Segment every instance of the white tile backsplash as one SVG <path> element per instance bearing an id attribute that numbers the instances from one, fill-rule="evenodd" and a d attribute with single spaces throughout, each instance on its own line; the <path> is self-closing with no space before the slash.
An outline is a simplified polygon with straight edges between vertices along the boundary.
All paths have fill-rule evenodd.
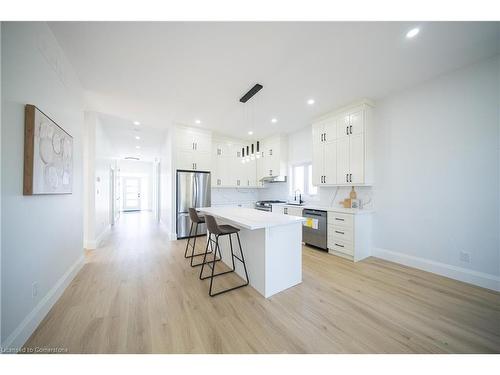
<path id="1" fill-rule="evenodd" d="M 259 200 L 258 195 L 258 189 L 232 189 L 226 188 L 222 189 L 212 188 L 211 197 L 212 205 L 229 205 L 246 204 L 253 203 Z"/>

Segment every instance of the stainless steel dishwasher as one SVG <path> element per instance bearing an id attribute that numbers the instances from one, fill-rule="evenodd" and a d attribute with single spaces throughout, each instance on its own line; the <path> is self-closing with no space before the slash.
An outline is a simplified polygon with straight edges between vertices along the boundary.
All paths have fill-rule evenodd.
<path id="1" fill-rule="evenodd" d="M 310 209 L 303 209 L 303 217 L 308 219 L 303 226 L 303 242 L 309 245 L 311 245 L 327 251 L 327 212 L 325 211 Z"/>

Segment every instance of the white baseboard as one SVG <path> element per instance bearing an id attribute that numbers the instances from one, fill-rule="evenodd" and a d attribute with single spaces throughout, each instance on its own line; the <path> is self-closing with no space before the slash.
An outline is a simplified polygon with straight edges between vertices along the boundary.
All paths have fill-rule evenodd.
<path id="1" fill-rule="evenodd" d="M 164 221 L 160 219 L 160 225 L 165 231 L 170 242 L 177 239 L 176 234 L 172 233 L 170 230 L 169 224 Z"/>
<path id="2" fill-rule="evenodd" d="M 489 274 L 468 269 L 447 264 L 427 259 L 379 248 L 372 248 L 372 256 L 426 271 L 485 288 L 500 291 L 500 277 L 495 275 Z"/>
<path id="3" fill-rule="evenodd" d="M 12 333 L 2 344 L 2 349 L 12 349 L 19 350 L 26 342 L 47 314 L 82 267 L 84 263 L 84 256 L 82 255 L 57 282 L 54 286 L 25 318 Z"/>
<path id="4" fill-rule="evenodd" d="M 97 249 L 104 238 L 110 231 L 111 227 L 111 225 L 107 225 L 103 231 L 99 234 L 95 240 L 87 240 L 84 245 L 84 248 L 92 250 L 93 249 Z"/>

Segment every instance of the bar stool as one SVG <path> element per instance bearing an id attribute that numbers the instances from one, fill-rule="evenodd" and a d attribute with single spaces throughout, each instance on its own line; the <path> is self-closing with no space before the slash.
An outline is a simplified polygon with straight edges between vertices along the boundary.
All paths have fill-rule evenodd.
<path id="1" fill-rule="evenodd" d="M 195 208 L 189 208 L 188 210 L 191 221 L 191 225 L 185 251 L 185 258 L 190 258 L 190 263 L 191 267 L 194 267 L 202 265 L 202 263 L 195 264 L 193 261 L 195 257 L 204 256 L 206 253 L 195 254 L 195 250 L 198 228 L 199 225 L 205 223 L 205 219 L 203 216 L 199 216 Z M 188 250 L 191 246 L 191 255 L 188 255 Z M 190 243 L 192 238 L 193 240 L 191 245 Z M 217 261 L 221 260 L 220 256 Z M 194 233 L 193 232 L 193 227 L 195 228 Z"/>
<path id="2" fill-rule="evenodd" d="M 202 280 L 210 278 L 209 295 L 212 297 L 236 289 L 249 285 L 249 280 L 239 235 L 239 229 L 229 225 L 218 225 L 214 217 L 210 215 L 206 215 L 205 218 L 209 235 L 200 272 L 200 279 Z M 213 282 L 215 277 L 230 273 L 235 271 L 235 264 L 234 260 L 235 258 L 243 264 L 246 280 L 244 284 L 233 287 L 214 293 L 212 292 Z M 230 248 L 231 252 L 232 269 L 228 271 L 217 273 L 215 273 L 216 260 L 217 250 L 221 259 L 222 257 L 219 244 L 219 237 L 229 235 Z M 240 258 L 234 254 L 231 236 L 232 234 L 236 234 L 238 241 L 241 257 Z M 203 276 L 203 271 L 206 263 L 211 269 L 211 276 Z M 211 261 L 206 261 L 206 256 L 212 252 L 214 253 L 214 259 Z M 207 251 L 210 243 L 211 252 Z M 216 246 L 214 251 L 212 247 L 213 243 Z M 211 237 L 214 236 L 215 240 Z"/>

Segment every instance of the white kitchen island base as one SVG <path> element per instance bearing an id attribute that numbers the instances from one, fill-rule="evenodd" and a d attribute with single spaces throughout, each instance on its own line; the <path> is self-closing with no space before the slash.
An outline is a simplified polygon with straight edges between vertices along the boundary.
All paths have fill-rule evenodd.
<path id="1" fill-rule="evenodd" d="M 240 237 L 244 256 L 249 278 L 249 284 L 266 298 L 300 283 L 302 279 L 302 224 L 304 218 L 277 214 L 242 208 L 201 208 L 201 213 L 215 216 L 219 224 L 227 224 L 232 225 L 240 229 Z M 229 240 L 229 236 L 220 236 L 219 241 L 223 262 L 232 268 Z M 238 275 L 244 278 L 244 271 L 242 263 L 235 259 L 235 268 Z M 233 248 L 234 254 L 239 257 L 239 248 L 236 236 L 232 234 Z"/>

